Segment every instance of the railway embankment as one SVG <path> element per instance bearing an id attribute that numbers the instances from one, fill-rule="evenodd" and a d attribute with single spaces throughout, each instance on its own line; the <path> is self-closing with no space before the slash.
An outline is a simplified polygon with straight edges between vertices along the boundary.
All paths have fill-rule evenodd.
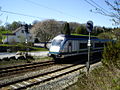
<path id="1" fill-rule="evenodd" d="M 82 77 L 83 77 L 83 73 L 86 73 L 87 70 L 85 66 L 84 68 L 82 68 L 78 70 L 77 70 L 65 75 L 58 78 L 56 78 L 51 81 L 38 85 L 37 85 L 33 87 L 28 89 L 29 90 L 61 90 L 66 89 L 66 88 L 71 86 L 75 84 L 77 81 L 78 83 L 79 78 Z M 102 65 L 101 62 L 97 62 L 99 63 L 92 64 L 91 67 L 90 71 L 96 68 L 101 66 Z M 73 90 L 72 88 L 71 90 Z"/>
<path id="2" fill-rule="evenodd" d="M 41 70 L 36 71 L 34 72 L 30 72 L 23 75 L 12 77 L 7 79 L 1 80 L 0 85 L 1 89 L 31 89 L 29 90 L 36 89 L 40 89 L 40 90 L 44 89 L 45 90 L 52 89 L 56 90 L 55 89 L 59 90 L 57 89 L 63 89 L 69 86 L 70 85 L 75 84 L 73 83 L 77 82 L 79 75 L 81 75 L 81 71 L 82 72 L 86 71 L 86 68 L 84 64 L 74 63 L 76 64 L 58 64 L 57 66 L 57 64 L 51 67 Z M 92 65 L 92 67 L 95 66 L 99 66 L 97 65 Z"/>
<path id="3" fill-rule="evenodd" d="M 120 42 L 118 39 L 118 41 L 113 43 L 111 42 L 106 45 L 108 46 L 105 46 L 103 53 L 102 66 L 97 68 L 93 69 L 89 75 L 83 74 L 83 76 L 81 77 L 79 77 L 78 81 L 72 86 L 68 88 L 65 89 L 68 90 L 74 90 L 72 89 L 77 90 L 120 90 Z"/>

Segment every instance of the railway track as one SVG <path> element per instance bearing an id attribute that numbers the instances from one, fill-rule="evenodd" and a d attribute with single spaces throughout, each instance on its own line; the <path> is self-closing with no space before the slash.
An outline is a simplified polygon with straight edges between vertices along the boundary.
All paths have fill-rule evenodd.
<path id="1" fill-rule="evenodd" d="M 0 77 L 6 76 L 9 75 L 16 74 L 21 72 L 22 73 L 27 71 L 28 72 L 30 70 L 34 70 L 40 67 L 54 64 L 54 62 L 52 61 L 46 61 L 44 62 L 39 62 L 27 64 L 21 65 L 12 66 L 3 68 L 0 68 Z"/>
<path id="2" fill-rule="evenodd" d="M 75 64 L 67 66 L 54 70 L 43 73 L 41 73 L 37 75 L 29 77 L 15 81 L 7 83 L 0 85 L 0 89 L 3 90 L 11 90 L 15 89 L 18 90 L 25 89 L 32 86 L 37 85 L 41 83 L 46 82 L 52 80 L 56 78 L 58 78 L 65 75 L 75 71 L 77 70 L 81 70 L 80 69 L 85 67 L 85 65 L 82 65 L 78 63 L 76 64 Z"/>

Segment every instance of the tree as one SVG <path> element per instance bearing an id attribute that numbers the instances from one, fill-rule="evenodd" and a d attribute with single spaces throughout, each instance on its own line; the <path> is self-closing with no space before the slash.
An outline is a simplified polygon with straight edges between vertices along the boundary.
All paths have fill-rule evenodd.
<path id="1" fill-rule="evenodd" d="M 7 30 L 12 30 L 12 31 L 18 28 L 23 24 L 19 21 L 18 22 L 14 21 L 12 24 L 8 24 L 5 26 Z"/>
<path id="2" fill-rule="evenodd" d="M 76 27 L 80 26 L 80 24 L 75 22 L 70 22 L 69 24 L 71 32 L 72 33 L 76 33 L 75 29 L 76 31 Z"/>
<path id="3" fill-rule="evenodd" d="M 65 33 L 66 35 L 70 35 L 71 34 L 70 30 L 69 23 L 66 22 L 64 28 Z"/>
<path id="4" fill-rule="evenodd" d="M 75 31 L 76 34 L 81 34 L 82 32 L 81 28 L 82 27 L 78 26 Z"/>
<path id="5" fill-rule="evenodd" d="M 60 34 L 61 30 L 61 26 L 60 28 L 61 24 L 60 23 L 52 19 L 48 20 L 46 20 L 38 23 L 33 26 L 30 32 L 31 32 L 36 39 L 37 37 L 40 42 L 46 42 L 52 39 L 54 38 L 52 37 L 54 37 L 59 34 Z"/>
<path id="6" fill-rule="evenodd" d="M 84 24 L 82 24 L 77 27 L 76 28 L 75 33 L 78 34 L 84 34 L 85 35 L 89 33 L 86 31 L 86 28 Z"/>
<path id="7" fill-rule="evenodd" d="M 31 23 L 34 25 L 40 22 L 37 20 L 35 20 Z"/>
<path id="8" fill-rule="evenodd" d="M 116 36 L 110 32 L 103 32 L 105 33 L 100 33 L 98 36 L 98 38 L 103 39 L 112 39 Z"/>
<path id="9" fill-rule="evenodd" d="M 103 15 L 108 16 L 112 18 L 111 20 L 117 25 L 120 25 L 120 0 L 112 0 L 115 2 L 111 2 L 107 0 L 105 0 L 106 4 L 110 7 L 110 11 L 108 11 L 101 7 L 100 6 L 96 7 L 95 11 L 96 10 L 95 14 L 96 13 L 98 13 Z M 91 10 L 92 12 L 94 11 L 92 10 Z"/>
<path id="10" fill-rule="evenodd" d="M 6 30 L 4 26 L 0 26 L 0 32 L 3 31 L 5 31 Z"/>

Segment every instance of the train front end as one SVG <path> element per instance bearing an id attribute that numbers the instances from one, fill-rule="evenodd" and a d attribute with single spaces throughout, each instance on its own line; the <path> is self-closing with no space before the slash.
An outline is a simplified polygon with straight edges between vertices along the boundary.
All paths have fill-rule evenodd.
<path id="1" fill-rule="evenodd" d="M 64 36 L 63 35 L 59 35 L 57 36 L 52 40 L 51 45 L 49 49 L 49 53 L 48 56 L 53 57 L 55 59 L 63 57 L 61 55 L 61 48 L 64 41 Z"/>

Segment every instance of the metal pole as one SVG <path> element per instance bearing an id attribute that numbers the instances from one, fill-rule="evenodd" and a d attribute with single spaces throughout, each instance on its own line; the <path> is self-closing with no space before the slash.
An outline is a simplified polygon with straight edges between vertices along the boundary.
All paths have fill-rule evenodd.
<path id="1" fill-rule="evenodd" d="M 89 73 L 90 63 L 90 45 L 91 47 L 90 38 L 90 33 L 89 31 L 89 35 L 88 44 L 88 56 L 87 69 L 87 73 Z"/>

